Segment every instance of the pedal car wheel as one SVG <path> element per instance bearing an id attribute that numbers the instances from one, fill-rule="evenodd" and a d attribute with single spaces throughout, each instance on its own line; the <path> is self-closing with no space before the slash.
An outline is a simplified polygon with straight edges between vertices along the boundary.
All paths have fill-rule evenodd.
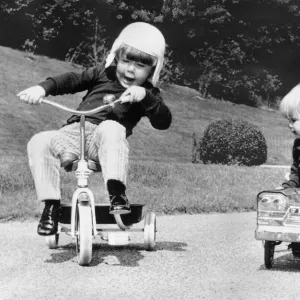
<path id="1" fill-rule="evenodd" d="M 300 243 L 292 243 L 291 245 L 293 256 L 299 258 L 300 256 Z"/>
<path id="2" fill-rule="evenodd" d="M 146 250 L 150 250 L 149 251 L 154 249 L 156 245 L 156 217 L 154 213 L 152 212 L 148 212 L 145 217 L 144 226 L 144 242 Z"/>
<path id="3" fill-rule="evenodd" d="M 55 234 L 55 235 L 46 236 L 45 238 L 46 244 L 47 245 L 49 249 L 53 249 L 57 248 L 59 239 L 59 234 Z"/>
<path id="4" fill-rule="evenodd" d="M 81 202 L 77 204 L 75 231 L 76 229 L 76 245 L 77 257 L 79 265 L 89 265 L 92 259 L 92 219 L 91 208 L 88 202 Z"/>
<path id="5" fill-rule="evenodd" d="M 265 241 L 264 250 L 264 257 L 265 265 L 267 269 L 271 269 L 273 265 L 274 256 L 275 246 L 276 243 L 273 241 Z"/>

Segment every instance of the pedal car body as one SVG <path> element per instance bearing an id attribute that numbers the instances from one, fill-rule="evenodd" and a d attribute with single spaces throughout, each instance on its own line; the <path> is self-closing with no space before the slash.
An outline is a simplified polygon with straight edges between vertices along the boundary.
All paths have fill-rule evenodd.
<path id="1" fill-rule="evenodd" d="M 300 242 L 300 188 L 289 188 L 287 189 L 273 190 L 260 192 L 257 197 L 257 225 L 255 233 L 256 240 L 291 242 Z"/>
<path id="2" fill-rule="evenodd" d="M 263 241 L 264 251 L 264 260 L 266 268 L 268 269 L 272 268 L 274 260 L 275 247 L 283 242 L 288 242 L 289 244 L 288 249 L 291 249 L 294 257 L 300 257 L 300 188 L 289 188 L 287 189 L 280 189 L 260 192 L 257 196 L 257 224 L 255 232 L 255 239 Z"/>

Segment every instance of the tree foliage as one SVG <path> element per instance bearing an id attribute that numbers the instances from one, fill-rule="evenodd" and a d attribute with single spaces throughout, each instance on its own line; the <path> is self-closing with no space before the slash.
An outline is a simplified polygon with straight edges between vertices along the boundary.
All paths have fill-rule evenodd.
<path id="1" fill-rule="evenodd" d="M 0 5 L 0 44 L 7 46 L 71 61 L 85 65 L 93 65 L 102 60 L 113 41 L 124 26 L 135 21 L 144 21 L 155 25 L 162 31 L 168 44 L 164 81 L 187 85 L 197 89 L 206 97 L 210 96 L 253 106 L 263 99 L 267 105 L 272 106 L 275 98 L 284 94 L 297 83 L 300 70 L 298 60 L 299 55 L 300 3 L 296 0 L 186 0 L 127 0 L 23 0 L 9 1 L 1 0 Z"/>

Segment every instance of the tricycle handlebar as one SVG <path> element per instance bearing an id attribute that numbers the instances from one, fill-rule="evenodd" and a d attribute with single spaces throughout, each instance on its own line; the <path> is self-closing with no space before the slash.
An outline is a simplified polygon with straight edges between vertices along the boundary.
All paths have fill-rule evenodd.
<path id="1" fill-rule="evenodd" d="M 72 109 L 60 104 L 45 99 L 41 99 L 41 103 L 45 103 L 59 108 L 68 112 L 70 112 L 77 115 L 91 115 L 96 113 L 110 106 L 112 106 L 113 107 L 116 103 L 121 102 L 120 98 L 108 104 L 103 105 L 91 110 L 85 111 L 81 111 Z"/>

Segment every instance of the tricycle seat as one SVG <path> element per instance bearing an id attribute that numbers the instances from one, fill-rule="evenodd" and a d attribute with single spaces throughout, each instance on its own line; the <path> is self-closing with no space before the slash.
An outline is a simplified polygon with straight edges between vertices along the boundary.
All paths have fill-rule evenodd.
<path id="1" fill-rule="evenodd" d="M 60 154 L 61 167 L 65 169 L 65 171 L 69 172 L 76 171 L 78 166 L 79 159 L 79 155 L 78 154 L 67 151 Z M 101 166 L 99 162 L 91 159 L 88 159 L 88 168 L 94 172 L 101 172 Z"/>
<path id="2" fill-rule="evenodd" d="M 101 166 L 99 163 L 99 162 L 89 159 L 88 160 L 88 168 L 94 172 L 100 172 L 102 171 Z M 79 160 L 77 158 L 76 160 L 69 162 L 67 165 L 63 166 L 65 170 L 65 171 L 69 172 L 76 171 L 76 168 L 77 170 Z"/>

